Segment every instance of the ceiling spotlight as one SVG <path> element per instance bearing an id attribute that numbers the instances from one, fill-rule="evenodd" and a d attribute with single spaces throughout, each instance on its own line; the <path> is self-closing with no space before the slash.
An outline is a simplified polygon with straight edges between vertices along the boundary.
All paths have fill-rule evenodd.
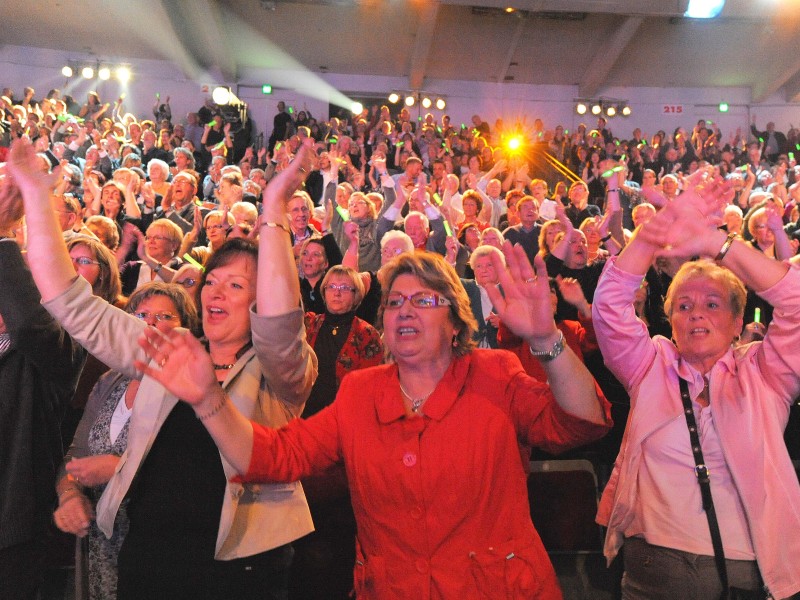
<path id="1" fill-rule="evenodd" d="M 231 93 L 229 88 L 221 86 L 217 86 L 212 92 L 212 100 L 218 105 L 227 105 L 229 102 L 231 97 Z"/>
<path id="2" fill-rule="evenodd" d="M 609 117 L 613 117 L 615 116 L 617 111 L 615 107 L 613 106 L 608 106 L 606 109 L 606 115 Z"/>
<path id="3" fill-rule="evenodd" d="M 395 93 L 397 92 L 392 92 L 388 97 L 389 102 L 394 104 L 398 102 L 400 98 L 399 94 Z"/>
<path id="4" fill-rule="evenodd" d="M 116 77 L 120 82 L 125 83 L 129 81 L 131 76 L 131 72 L 129 68 L 123 66 L 116 69 Z"/>
<path id="5" fill-rule="evenodd" d="M 581 102 L 576 105 L 576 113 L 579 115 L 584 115 L 587 111 L 587 106 L 585 103 Z"/>
<path id="6" fill-rule="evenodd" d="M 404 102 L 407 107 L 411 107 L 415 105 L 416 100 L 414 96 L 412 95 L 407 95 Z"/>
<path id="7" fill-rule="evenodd" d="M 602 107 L 599 103 L 592 105 L 591 111 L 593 115 L 600 115 L 602 111 Z"/>
<path id="8" fill-rule="evenodd" d="M 355 115 L 360 115 L 363 111 L 363 104 L 359 102 L 353 102 L 351 105 L 351 112 Z"/>
<path id="9" fill-rule="evenodd" d="M 632 111 L 631 110 L 630 106 L 626 104 L 627 105 L 624 105 L 621 111 L 621 114 L 626 117 L 630 115 Z"/>
<path id="10" fill-rule="evenodd" d="M 444 110 L 446 107 L 446 101 L 442 98 L 437 98 L 435 104 L 437 110 Z"/>
<path id="11" fill-rule="evenodd" d="M 81 72 L 84 79 L 92 79 L 94 76 L 94 69 L 88 66 L 83 68 Z"/>
<path id="12" fill-rule="evenodd" d="M 428 97 L 426 96 L 422 98 L 421 103 L 423 108 L 428 109 L 432 106 L 432 100 Z"/>
<path id="13" fill-rule="evenodd" d="M 73 76 L 73 69 L 69 66 L 67 65 L 62 68 L 61 72 L 63 76 L 68 78 Z"/>
<path id="14" fill-rule="evenodd" d="M 98 71 L 98 75 L 99 79 L 104 80 L 108 80 L 110 77 L 111 73 L 109 68 L 107 67 L 101 67 Z"/>

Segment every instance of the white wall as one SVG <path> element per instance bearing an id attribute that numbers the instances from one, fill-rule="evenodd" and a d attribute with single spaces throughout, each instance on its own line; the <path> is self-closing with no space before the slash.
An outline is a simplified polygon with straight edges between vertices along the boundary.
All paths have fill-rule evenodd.
<path id="1" fill-rule="evenodd" d="M 283 100 L 300 111 L 305 105 L 317 118 L 327 118 L 328 103 L 337 97 L 338 92 L 382 95 L 394 89 L 406 90 L 406 79 L 355 75 L 293 73 L 285 71 L 243 70 L 239 82 L 195 81 L 187 79 L 177 67 L 166 61 L 130 60 L 134 75 L 127 91 L 126 108 L 138 115 L 149 115 L 157 92 L 164 98 L 169 94 L 175 122 L 183 121 L 187 112 L 197 110 L 203 103 L 206 89 L 216 84 L 230 84 L 250 106 L 258 131 L 269 131 L 277 102 Z M 767 121 L 775 121 L 778 130 L 786 131 L 792 125 L 800 125 L 800 104 L 786 104 L 777 95 L 761 105 L 751 106 L 751 94 L 748 88 L 614 88 L 602 91 L 604 96 L 629 100 L 633 113 L 630 117 L 610 119 L 609 126 L 616 134 L 625 137 L 637 126 L 650 135 L 660 128 L 670 132 L 678 125 L 690 128 L 701 118 L 719 122 L 725 137 L 739 127 L 748 128 L 752 114 L 757 115 L 759 127 L 763 128 Z M 581 117 L 575 114 L 573 100 L 577 95 L 577 86 L 542 86 L 431 80 L 426 82 L 424 89 L 431 93 L 444 95 L 449 103 L 446 110 L 454 123 L 469 122 L 472 114 L 478 114 L 492 125 L 501 116 L 508 125 L 526 114 L 528 124 L 539 116 L 549 129 L 559 123 L 572 131 L 581 120 L 594 127 L 594 118 L 589 115 Z M 33 85 L 39 98 L 55 86 L 81 100 L 89 90 L 96 89 L 104 101 L 112 101 L 123 90 L 117 81 L 91 82 L 74 77 L 68 84 L 60 73 L 61 67 L 69 60 L 92 57 L 62 51 L 4 45 L 0 50 L 0 87 L 10 86 L 20 95 L 24 86 Z M 272 83 L 276 88 L 271 96 L 263 96 L 260 90 L 262 83 Z M 717 106 L 722 101 L 730 103 L 730 111 L 726 114 L 718 113 Z M 679 106 L 683 111 L 678 115 L 664 112 L 664 106 Z M 440 111 L 431 110 L 438 119 Z"/>

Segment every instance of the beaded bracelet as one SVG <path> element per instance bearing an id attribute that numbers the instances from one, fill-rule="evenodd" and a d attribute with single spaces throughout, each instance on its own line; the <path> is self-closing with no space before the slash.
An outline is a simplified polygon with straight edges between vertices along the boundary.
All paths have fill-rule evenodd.
<path id="1" fill-rule="evenodd" d="M 261 227 L 267 226 L 266 227 L 282 229 L 282 230 L 291 235 L 291 233 L 288 227 L 283 224 L 275 222 L 262 222 Z"/>
<path id="2" fill-rule="evenodd" d="M 227 395 L 223 394 L 222 400 L 206 413 L 202 415 L 197 415 L 197 419 L 202 422 L 207 420 L 214 416 L 220 412 L 227 402 Z"/>

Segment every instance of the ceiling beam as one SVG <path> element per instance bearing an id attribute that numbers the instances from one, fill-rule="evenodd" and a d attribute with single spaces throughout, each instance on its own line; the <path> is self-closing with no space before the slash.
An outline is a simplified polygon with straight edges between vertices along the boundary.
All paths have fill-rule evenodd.
<path id="1" fill-rule="evenodd" d="M 644 17 L 627 17 L 596 54 L 586 71 L 582 82 L 579 87 L 579 95 L 583 97 L 594 96 L 603 85 L 613 67 L 644 21 Z"/>
<path id="2" fill-rule="evenodd" d="M 434 0 L 423 4 L 420 16 L 420 21 L 410 59 L 409 70 L 409 87 L 413 90 L 421 90 L 423 85 L 439 10 L 439 0 Z"/>

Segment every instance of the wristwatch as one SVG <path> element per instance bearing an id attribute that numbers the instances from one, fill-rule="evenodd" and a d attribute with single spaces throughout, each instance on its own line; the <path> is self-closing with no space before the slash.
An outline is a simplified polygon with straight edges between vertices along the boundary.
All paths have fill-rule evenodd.
<path id="1" fill-rule="evenodd" d="M 152 271 L 156 273 L 159 273 L 163 267 L 163 264 L 159 262 L 157 262 L 155 267 L 152 268 Z"/>
<path id="2" fill-rule="evenodd" d="M 534 351 L 532 347 L 530 347 L 530 352 L 532 356 L 536 358 L 541 362 L 550 362 L 560 355 L 563 351 L 565 346 L 563 332 L 559 331 L 559 339 L 554 344 L 552 348 L 548 351 Z"/>

